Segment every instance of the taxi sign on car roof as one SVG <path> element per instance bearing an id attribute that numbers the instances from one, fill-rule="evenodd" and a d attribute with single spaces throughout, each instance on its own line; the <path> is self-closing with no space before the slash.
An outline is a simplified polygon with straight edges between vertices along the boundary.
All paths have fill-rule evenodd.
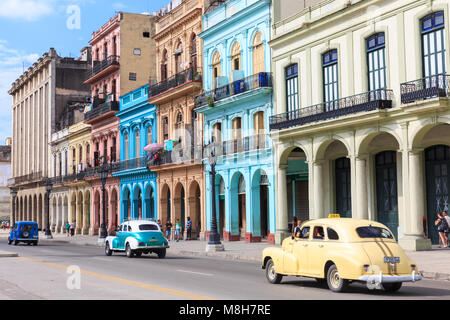
<path id="1" fill-rule="evenodd" d="M 328 218 L 340 218 L 340 214 L 329 214 Z"/>

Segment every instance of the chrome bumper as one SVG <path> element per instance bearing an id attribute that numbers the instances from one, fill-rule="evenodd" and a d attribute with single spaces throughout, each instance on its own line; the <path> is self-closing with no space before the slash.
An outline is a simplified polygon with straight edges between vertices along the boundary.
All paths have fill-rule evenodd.
<path id="1" fill-rule="evenodd" d="M 407 282 L 413 282 L 418 281 L 422 279 L 422 276 L 419 274 L 415 274 L 414 270 L 411 275 L 398 276 L 384 275 L 380 272 L 380 274 L 376 275 L 367 275 L 359 277 L 358 280 L 366 282 L 375 284 L 376 283 L 386 283 Z"/>

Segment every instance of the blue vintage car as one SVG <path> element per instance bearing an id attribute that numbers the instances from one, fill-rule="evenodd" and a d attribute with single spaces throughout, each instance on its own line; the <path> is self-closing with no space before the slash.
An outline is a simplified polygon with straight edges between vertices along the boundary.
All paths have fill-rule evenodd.
<path id="1" fill-rule="evenodd" d="M 38 245 L 39 238 L 38 231 L 38 224 L 35 222 L 24 222 L 18 221 L 20 222 L 16 222 L 10 232 L 8 239 L 8 244 L 14 243 L 16 245 L 21 242 L 26 243 L 29 245 L 33 244 L 34 245 Z"/>
<path id="2" fill-rule="evenodd" d="M 166 254 L 166 249 L 169 248 L 168 241 L 164 236 L 158 224 L 153 220 L 142 220 L 133 220 L 124 222 L 118 227 L 116 236 L 110 236 L 105 239 L 105 253 L 107 256 L 111 256 L 113 252 L 125 252 L 128 258 L 135 256 L 139 257 L 144 254 L 156 253 L 159 258 L 164 258 Z"/>

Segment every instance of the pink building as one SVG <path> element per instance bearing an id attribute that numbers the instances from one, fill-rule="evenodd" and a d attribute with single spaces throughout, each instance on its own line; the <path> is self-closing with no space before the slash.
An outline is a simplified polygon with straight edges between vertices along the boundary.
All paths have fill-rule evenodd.
<path id="1" fill-rule="evenodd" d="M 97 31 L 93 32 L 91 41 L 93 61 L 91 70 L 89 70 L 85 83 L 91 85 L 92 99 L 92 109 L 85 114 L 85 123 L 92 125 L 92 163 L 94 167 L 101 165 L 106 161 L 111 164 L 120 160 L 119 120 L 115 115 L 119 110 L 119 97 L 147 83 L 150 77 L 154 77 L 155 71 L 154 61 L 155 55 L 155 46 L 152 37 L 154 33 L 154 16 L 120 12 Z M 91 187 L 91 226 L 90 235 L 98 235 L 102 220 L 102 204 L 105 200 L 107 216 L 106 221 L 109 234 L 114 231 L 119 221 L 119 178 L 114 177 L 110 174 L 106 182 L 105 199 L 102 198 L 102 184 L 95 169 L 90 169 L 90 173 L 86 179 L 90 181 Z"/>

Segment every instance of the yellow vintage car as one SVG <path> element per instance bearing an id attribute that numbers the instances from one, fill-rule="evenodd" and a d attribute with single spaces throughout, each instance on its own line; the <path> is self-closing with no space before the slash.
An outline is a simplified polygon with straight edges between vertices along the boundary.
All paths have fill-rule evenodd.
<path id="1" fill-rule="evenodd" d="M 321 284 L 327 284 L 332 291 L 339 292 L 343 291 L 349 283 L 356 281 L 366 283 L 369 289 L 383 289 L 390 292 L 398 291 L 404 282 L 412 282 L 422 280 L 415 263 L 408 258 L 403 250 L 397 243 L 391 231 L 384 225 L 375 221 L 346 218 L 327 218 L 314 220 L 303 223 L 297 236 L 286 238 L 283 242 L 281 247 L 271 247 L 264 249 L 262 257 L 262 268 L 266 270 L 266 276 L 269 282 L 275 284 L 280 283 L 283 276 L 298 276 L 314 278 Z"/>

